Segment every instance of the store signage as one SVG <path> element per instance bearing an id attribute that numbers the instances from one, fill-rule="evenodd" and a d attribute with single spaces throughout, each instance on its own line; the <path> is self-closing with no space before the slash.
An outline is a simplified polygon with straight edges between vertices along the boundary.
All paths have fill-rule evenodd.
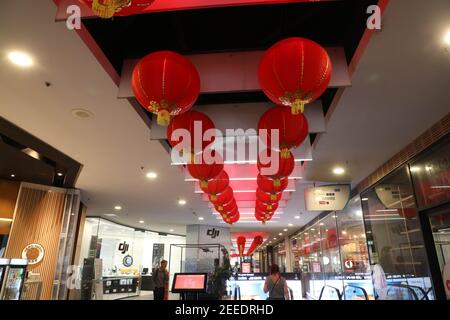
<path id="1" fill-rule="evenodd" d="M 402 186 L 398 184 L 395 185 L 391 184 L 383 184 L 385 185 L 380 185 L 375 188 L 375 191 L 381 203 L 387 208 L 401 208 L 401 196 L 402 192 L 404 194 L 401 189 Z"/>
<path id="2" fill-rule="evenodd" d="M 354 262 L 351 260 L 344 260 L 344 265 L 347 270 L 352 270 L 354 267 Z"/>
<path id="3" fill-rule="evenodd" d="M 123 265 L 126 267 L 131 267 L 133 264 L 133 260 L 132 256 L 128 255 L 123 258 Z"/>
<path id="4" fill-rule="evenodd" d="M 214 228 L 212 229 L 208 229 L 207 231 L 207 235 L 211 237 L 213 239 L 219 236 L 220 232 L 220 231 Z"/>
<path id="5" fill-rule="evenodd" d="M 37 264 L 43 260 L 45 253 L 44 248 L 39 244 L 35 243 L 27 245 L 23 250 L 22 253 L 22 259 L 27 259 L 29 265 L 33 265 Z"/>
<path id="6" fill-rule="evenodd" d="M 124 242 L 119 244 L 118 250 L 123 254 L 125 254 L 129 249 L 129 244 L 125 243 L 127 242 L 125 240 Z"/>
<path id="7" fill-rule="evenodd" d="M 305 202 L 307 211 L 334 211 L 343 210 L 349 200 L 350 196 L 350 185 L 327 185 L 329 186 L 324 186 L 305 188 Z"/>

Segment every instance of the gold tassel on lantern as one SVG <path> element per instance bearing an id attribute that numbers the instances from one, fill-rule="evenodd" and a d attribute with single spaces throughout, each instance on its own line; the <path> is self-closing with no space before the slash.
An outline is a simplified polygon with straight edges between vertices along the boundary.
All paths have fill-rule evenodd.
<path id="1" fill-rule="evenodd" d="M 117 9 L 115 0 L 93 0 L 91 8 L 94 14 L 95 14 L 101 18 L 107 19 L 113 17 Z"/>
<path id="2" fill-rule="evenodd" d="M 166 126 L 169 124 L 170 120 L 170 114 L 168 110 L 164 109 L 160 109 L 157 113 L 157 124 L 162 126 Z"/>
<path id="3" fill-rule="evenodd" d="M 280 187 L 281 185 L 281 180 L 278 178 L 277 178 L 273 180 L 273 183 L 274 187 Z"/>
<path id="4" fill-rule="evenodd" d="M 270 210 L 272 210 L 272 205 L 270 204 L 271 205 L 267 205 L 267 209 Z"/>
<path id="5" fill-rule="evenodd" d="M 280 150 L 282 152 L 280 152 L 282 160 L 283 159 L 289 159 L 291 157 L 291 153 L 289 148 L 285 147 Z"/>
<path id="6" fill-rule="evenodd" d="M 207 188 L 208 186 L 208 181 L 206 180 L 201 180 L 200 183 L 202 188 Z"/>
<path id="7" fill-rule="evenodd" d="M 212 194 L 211 196 L 211 200 L 214 201 L 218 200 L 217 199 L 217 195 L 216 194 Z"/>
<path id="8" fill-rule="evenodd" d="M 296 99 L 292 102 L 291 107 L 291 113 L 294 115 L 296 115 L 300 113 L 304 113 L 305 101 L 300 99 Z"/>
<path id="9" fill-rule="evenodd" d="M 276 200 L 277 199 L 277 195 L 275 194 L 271 194 L 270 196 L 271 200 Z"/>

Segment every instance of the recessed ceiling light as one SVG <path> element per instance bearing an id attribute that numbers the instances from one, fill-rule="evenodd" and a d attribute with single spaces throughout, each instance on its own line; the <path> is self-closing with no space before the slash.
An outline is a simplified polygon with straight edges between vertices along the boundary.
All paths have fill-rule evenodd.
<path id="1" fill-rule="evenodd" d="M 368 198 L 363 198 L 360 200 L 364 201 L 368 201 Z"/>
<path id="2" fill-rule="evenodd" d="M 63 173 L 59 172 L 56 174 L 60 177 L 63 176 Z"/>
<path id="3" fill-rule="evenodd" d="M 174 229 L 171 229 L 168 231 L 173 232 L 174 232 Z"/>
<path id="4" fill-rule="evenodd" d="M 346 231 L 342 231 L 343 236 L 344 235 L 347 235 L 347 232 Z"/>
<path id="5" fill-rule="evenodd" d="M 421 168 L 417 166 L 414 166 L 410 168 L 410 171 L 413 172 L 417 172 L 421 171 Z"/>
<path id="6" fill-rule="evenodd" d="M 291 227 L 294 225 L 291 223 L 289 223 L 288 226 Z"/>
<path id="7" fill-rule="evenodd" d="M 203 221 L 204 219 L 204 217 L 198 217 L 198 220 Z"/>
<path id="8" fill-rule="evenodd" d="M 106 216 L 111 217 L 115 217 L 118 215 L 114 214 L 104 214 Z"/>
<path id="9" fill-rule="evenodd" d="M 284 232 L 287 232 L 289 230 L 287 229 L 283 229 Z"/>
<path id="10" fill-rule="evenodd" d="M 27 54 L 23 52 L 15 51 L 8 53 L 8 59 L 14 64 L 20 67 L 30 67 L 33 65 L 33 61 L 31 57 Z"/>
<path id="11" fill-rule="evenodd" d="M 15 174 L 11 174 L 10 177 L 13 178 L 15 177 Z"/>
<path id="12" fill-rule="evenodd" d="M 337 175 L 341 175 L 345 173 L 345 170 L 344 169 L 340 167 L 337 167 L 333 169 L 333 173 Z"/>
<path id="13" fill-rule="evenodd" d="M 282 236 L 283 234 L 284 233 L 279 233 L 279 236 Z"/>
<path id="14" fill-rule="evenodd" d="M 298 219 L 300 219 L 300 217 L 301 216 L 297 215 L 293 218 Z"/>
<path id="15" fill-rule="evenodd" d="M 318 224 L 321 226 L 322 226 L 325 224 L 323 223 Z"/>
<path id="16" fill-rule="evenodd" d="M 140 224 L 144 224 L 145 222 L 142 220 L 139 221 Z"/>
<path id="17" fill-rule="evenodd" d="M 81 119 L 88 119 L 93 117 L 94 116 L 93 113 L 85 109 L 79 108 L 75 108 L 77 109 L 72 109 L 71 112 L 74 117 Z"/>
<path id="18" fill-rule="evenodd" d="M 117 205 L 113 208 L 118 211 L 122 210 L 122 206 L 118 205 Z"/>
<path id="19" fill-rule="evenodd" d="M 273 240 L 277 240 L 276 236 L 274 239 L 273 237 Z"/>
<path id="20" fill-rule="evenodd" d="M 444 37 L 444 42 L 446 45 L 450 45 L 450 30 L 448 31 L 447 32 Z"/>
<path id="21" fill-rule="evenodd" d="M 185 205 L 186 204 L 186 200 L 182 199 L 181 198 L 178 202 L 179 205 Z"/>
<path id="22" fill-rule="evenodd" d="M 157 178 L 157 174 L 154 172 L 148 172 L 146 175 L 146 177 L 150 179 L 154 179 Z"/>

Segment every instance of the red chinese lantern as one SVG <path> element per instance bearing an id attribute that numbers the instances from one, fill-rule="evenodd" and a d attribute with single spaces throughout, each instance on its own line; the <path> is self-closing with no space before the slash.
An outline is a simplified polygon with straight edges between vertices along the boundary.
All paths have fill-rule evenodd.
<path id="1" fill-rule="evenodd" d="M 169 51 L 159 51 L 154 53 L 149 54 L 140 60 L 133 70 L 131 85 L 136 98 L 145 109 L 157 115 L 157 122 L 161 125 L 167 125 L 170 119 L 170 115 L 174 116 L 185 112 L 191 108 L 195 102 L 199 94 L 200 88 L 200 80 L 198 72 L 192 63 L 185 57 L 177 53 Z"/>
<path id="2" fill-rule="evenodd" d="M 291 156 L 290 150 L 296 148 L 301 145 L 306 138 L 309 131 L 308 122 L 306 118 L 303 114 L 292 114 L 288 108 L 281 106 L 277 106 L 270 109 L 263 114 L 260 119 L 258 125 L 258 133 L 261 130 L 266 130 L 267 134 L 267 141 L 264 141 L 269 148 L 272 148 L 272 136 L 274 130 L 278 130 L 278 145 L 281 152 L 281 157 L 284 158 Z"/>
<path id="3" fill-rule="evenodd" d="M 255 203 L 255 208 L 262 211 L 268 211 L 273 212 L 277 210 L 278 206 L 278 202 L 270 203 L 265 203 L 257 200 Z"/>
<path id="4" fill-rule="evenodd" d="M 265 192 L 270 194 L 273 193 L 278 193 L 284 191 L 287 187 L 289 182 L 287 177 L 285 178 L 280 179 L 280 183 L 279 187 L 274 185 L 274 180 L 271 179 L 266 177 L 259 174 L 257 177 L 257 184 L 259 188 Z"/>
<path id="5" fill-rule="evenodd" d="M 258 200 L 265 203 L 276 203 L 281 200 L 282 196 L 282 193 L 270 194 L 266 193 L 259 188 L 258 188 L 256 192 L 256 196 L 257 200 Z"/>
<path id="6" fill-rule="evenodd" d="M 242 236 L 239 236 L 237 239 L 237 243 L 239 255 L 242 256 L 244 252 L 246 240 L 246 238 Z"/>
<path id="7" fill-rule="evenodd" d="M 173 148 L 195 154 L 204 150 L 213 141 L 203 141 L 204 134 L 207 130 L 216 128 L 213 121 L 204 113 L 193 110 L 190 110 L 172 118 L 167 128 L 167 138 L 169 143 Z M 183 132 L 174 135 L 177 129 L 183 129 L 190 133 L 190 141 L 183 141 L 184 137 L 182 136 Z M 201 136 L 196 136 L 195 125 L 199 128 Z"/>
<path id="8" fill-rule="evenodd" d="M 215 205 L 215 209 L 220 213 L 225 213 L 233 211 L 237 206 L 236 200 L 233 198 L 229 203 L 223 204 L 219 204 Z"/>
<path id="9" fill-rule="evenodd" d="M 238 212 L 237 214 L 229 218 L 224 218 L 224 220 L 226 223 L 231 225 L 239 221 L 240 217 L 240 213 Z"/>
<path id="10" fill-rule="evenodd" d="M 223 161 L 220 157 L 217 156 L 213 163 L 207 163 L 204 157 L 204 153 L 200 154 L 195 157 L 196 162 L 187 164 L 187 168 L 191 176 L 196 179 L 200 180 L 201 187 L 208 187 L 208 181 L 218 176 L 222 171 L 224 166 Z"/>
<path id="11" fill-rule="evenodd" d="M 328 86 L 331 78 L 332 68 L 331 61 L 325 49 L 316 43 L 308 39 L 303 38 L 293 37 L 278 42 L 266 51 L 259 65 L 258 75 L 260 85 L 264 93 L 276 104 L 280 104 L 291 107 L 292 114 L 296 114 L 304 111 L 304 105 L 313 101 L 320 97 Z"/>
<path id="12" fill-rule="evenodd" d="M 256 249 L 259 246 L 263 243 L 263 238 L 260 236 L 256 236 L 253 240 L 250 246 L 250 247 L 247 252 L 246 256 L 250 256 Z"/>
<path id="13" fill-rule="evenodd" d="M 273 214 L 259 212 L 255 212 L 255 217 L 257 221 L 261 221 L 264 225 L 267 221 L 270 221 L 273 216 Z"/>
<path id="14" fill-rule="evenodd" d="M 155 1 L 153 0 L 82 0 L 92 11 L 96 15 L 101 18 L 111 18 L 114 16 L 126 16 L 139 13 L 146 9 L 150 5 Z"/>
<path id="15" fill-rule="evenodd" d="M 282 157 L 280 152 L 269 149 L 259 154 L 257 164 L 258 169 L 261 175 L 274 180 L 274 186 L 281 186 L 281 179 L 288 177 L 293 171 L 295 167 L 295 161 L 290 151 L 288 151 L 290 155 L 287 157 Z M 267 155 L 269 160 L 274 158 L 278 160 L 276 164 L 271 161 L 268 161 L 268 163 L 263 163 L 263 158 Z M 274 157 L 270 156 L 275 153 Z M 268 171 L 269 173 L 265 173 Z"/>
<path id="16" fill-rule="evenodd" d="M 223 192 L 214 196 L 212 195 L 208 195 L 210 202 L 215 205 L 225 204 L 230 202 L 234 199 L 234 195 L 233 190 L 232 188 L 228 186 Z"/>
<path id="17" fill-rule="evenodd" d="M 201 189 L 206 193 L 211 196 L 211 199 L 216 200 L 217 200 L 217 195 L 223 192 L 228 188 L 229 184 L 229 177 L 225 170 L 221 170 L 223 171 L 215 178 L 209 181 L 208 180 L 208 185 L 206 187 L 202 187 L 200 183 L 200 185 Z"/>

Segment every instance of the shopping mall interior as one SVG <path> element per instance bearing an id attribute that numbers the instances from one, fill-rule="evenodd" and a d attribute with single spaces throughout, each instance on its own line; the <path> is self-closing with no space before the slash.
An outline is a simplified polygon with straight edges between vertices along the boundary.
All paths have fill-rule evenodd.
<path id="1" fill-rule="evenodd" d="M 276 264 L 287 285 L 286 300 L 450 300 L 450 6 L 449 0 L 326 0 L 320 1 L 298 0 L 1 0 L 0 9 L 0 300 L 154 300 L 159 281 L 164 282 L 164 300 L 264 300 L 273 293 L 263 289 L 268 275 Z M 162 260 L 167 261 L 168 280 L 158 276 Z"/>

